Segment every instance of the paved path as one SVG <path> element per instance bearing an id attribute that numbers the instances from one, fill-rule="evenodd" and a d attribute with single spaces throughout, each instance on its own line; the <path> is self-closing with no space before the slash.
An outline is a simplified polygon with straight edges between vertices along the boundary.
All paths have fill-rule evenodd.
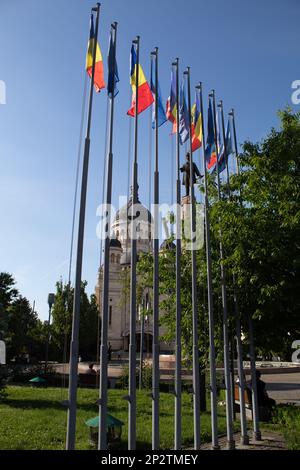
<path id="1" fill-rule="evenodd" d="M 240 444 L 240 433 L 235 433 L 234 437 L 236 448 L 236 450 L 273 450 L 271 451 L 280 450 L 287 450 L 284 438 L 280 433 L 270 431 L 266 431 L 262 430 L 262 441 L 256 441 L 250 438 L 250 442 L 248 446 Z M 226 436 L 219 438 L 219 443 L 221 450 L 226 450 Z M 211 450 L 211 444 L 204 444 L 200 447 L 204 450 Z"/>
<path id="2" fill-rule="evenodd" d="M 275 399 L 277 403 L 293 403 L 300 406 L 300 372 L 289 373 L 285 373 L 263 374 L 263 370 L 261 378 L 266 384 L 266 388 L 268 393 L 271 398 Z"/>
<path id="3" fill-rule="evenodd" d="M 271 398 L 275 399 L 277 403 L 293 403 L 300 406 L 300 374 L 299 369 L 294 372 L 289 371 L 285 373 L 281 372 L 277 369 L 277 371 L 273 373 L 270 372 L 266 373 L 260 368 L 262 374 L 261 379 L 266 382 L 266 386 L 268 393 Z M 118 379 L 121 375 L 123 370 L 121 365 L 114 365 L 110 364 L 108 371 L 108 377 Z M 57 372 L 67 374 L 69 370 L 69 365 L 58 364 L 54 366 Z M 79 372 L 84 374 L 88 369 L 88 363 L 79 363 Z M 170 381 L 174 379 L 173 375 L 171 376 L 164 375 L 164 381 L 167 377 Z M 185 375 L 185 379 L 192 378 Z M 250 378 L 247 374 L 247 379 L 251 379 Z"/>

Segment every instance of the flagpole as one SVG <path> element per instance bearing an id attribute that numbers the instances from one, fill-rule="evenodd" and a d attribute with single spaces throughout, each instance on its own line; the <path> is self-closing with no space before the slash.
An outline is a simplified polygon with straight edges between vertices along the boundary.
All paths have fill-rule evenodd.
<path id="1" fill-rule="evenodd" d="M 140 38 L 138 35 L 133 42 L 136 47 L 136 77 L 135 88 L 136 92 L 135 97 L 135 117 L 134 140 L 133 182 L 132 198 L 131 219 L 131 272 L 130 295 L 130 333 L 129 356 L 129 397 L 128 402 L 129 406 L 128 421 L 128 450 L 135 450 L 136 446 L 136 282 L 137 278 L 136 274 L 137 252 L 136 235 L 134 232 L 134 220 L 135 216 L 134 212 L 134 208 L 138 200 L 137 196 L 138 160 L 138 97 L 139 69 L 139 50 Z"/>
<path id="2" fill-rule="evenodd" d="M 259 425 L 259 409 L 258 405 L 257 386 L 256 370 L 255 353 L 254 339 L 253 328 L 253 323 L 251 315 L 249 315 L 248 318 L 249 332 L 250 354 L 251 379 L 252 387 L 252 391 L 253 413 L 253 436 L 256 441 L 261 441 L 261 433 Z"/>
<path id="3" fill-rule="evenodd" d="M 224 353 L 224 371 L 225 379 L 226 411 L 227 441 L 227 447 L 229 450 L 235 448 L 235 443 L 233 437 L 233 427 L 232 404 L 231 384 L 230 377 L 229 347 L 228 328 L 227 294 L 226 281 L 226 272 L 224 264 L 224 258 L 222 234 L 222 231 L 220 227 L 219 232 L 220 267 L 221 279 L 222 307 L 223 311 L 223 331 Z M 216 112 L 215 91 L 213 90 L 211 94 L 213 101 L 214 127 L 214 133 L 216 153 L 217 189 L 218 187 L 218 200 L 221 200 L 220 180 L 219 169 L 219 156 L 218 141 L 216 121 L 217 116 Z M 224 144 L 224 157 L 226 160 L 226 147 Z"/>
<path id="4" fill-rule="evenodd" d="M 111 213 L 112 187 L 113 150 L 113 135 L 114 113 L 114 99 L 115 77 L 116 53 L 117 27 L 117 22 L 114 22 L 111 26 L 114 37 L 114 60 L 113 83 L 113 91 L 110 97 L 110 117 L 109 140 L 109 145 L 107 165 L 106 200 L 106 235 L 104 245 L 103 289 L 102 314 L 101 343 L 100 354 L 100 371 L 99 404 L 99 433 L 98 450 L 107 450 L 107 399 L 108 365 L 108 346 L 107 348 L 108 338 L 109 282 L 109 261 L 110 239 Z"/>
<path id="5" fill-rule="evenodd" d="M 244 445 L 249 445 L 249 438 L 247 430 L 246 412 L 245 403 L 245 384 L 243 364 L 243 350 L 241 338 L 241 325 L 240 314 L 235 278 L 233 274 L 233 290 L 236 324 L 237 349 L 238 361 L 239 390 L 240 410 L 241 432 L 241 443 Z"/>
<path id="6" fill-rule="evenodd" d="M 76 271 L 75 279 L 74 296 L 73 316 L 72 325 L 72 336 L 70 348 L 69 392 L 68 403 L 67 432 L 66 445 L 67 450 L 75 450 L 76 418 L 77 383 L 78 365 L 79 332 L 80 314 L 81 286 L 82 266 L 85 218 L 86 200 L 88 175 L 90 144 L 90 136 L 93 98 L 95 67 L 99 24 L 100 10 L 100 2 L 96 7 L 92 8 L 92 12 L 96 12 L 96 24 L 94 42 L 92 74 L 90 86 L 89 106 L 88 111 L 87 127 L 84 151 L 81 190 L 77 248 Z"/>
<path id="7" fill-rule="evenodd" d="M 233 287 L 234 309 L 235 314 L 236 334 L 237 342 L 238 364 L 239 388 L 240 411 L 241 431 L 241 443 L 245 445 L 249 445 L 249 438 L 247 432 L 246 412 L 245 407 L 245 389 L 243 365 L 243 354 L 241 338 L 241 328 L 240 315 L 236 285 L 235 276 L 233 272 L 232 277 Z M 227 172 L 227 177 L 228 197 L 231 201 L 231 194 L 229 173 L 228 164 L 228 153 L 225 129 L 224 114 L 223 107 L 223 103 L 221 99 L 218 105 L 219 109 L 220 107 L 221 117 L 222 133 L 223 137 L 224 149 L 224 156 L 226 164 Z M 234 369 L 232 372 L 234 373 Z"/>
<path id="8" fill-rule="evenodd" d="M 224 365 L 225 386 L 226 406 L 227 445 L 227 449 L 235 449 L 235 443 L 233 437 L 233 426 L 232 403 L 231 383 L 230 376 L 229 344 L 228 329 L 227 291 L 226 280 L 226 270 L 224 264 L 224 260 L 223 237 L 222 230 L 220 227 L 219 232 L 220 263 L 221 279 L 222 302 L 223 316 L 223 331 Z M 218 200 L 221 200 L 220 176 L 219 169 L 219 158 L 218 139 L 216 123 L 216 113 L 215 92 L 213 96 L 214 124 L 215 122 L 215 140 L 217 160 L 217 166 L 216 164 L 217 172 L 218 194 Z M 226 141 L 224 123 L 224 116 L 222 115 L 223 118 L 222 123 L 222 129 L 224 148 L 223 150 L 225 162 L 227 163 Z M 228 168 L 228 164 L 227 167 L 227 174 L 229 177 Z M 228 192 L 229 190 L 229 179 L 228 181 Z"/>
<path id="9" fill-rule="evenodd" d="M 261 434 L 259 422 L 258 400 L 257 393 L 256 375 L 255 352 L 254 340 L 253 329 L 253 324 L 251 316 L 249 314 L 248 319 L 249 328 L 250 358 L 251 377 L 252 385 L 252 392 L 253 414 L 253 432 L 255 440 L 260 441 L 261 439 Z M 233 108 L 229 114 L 232 118 L 233 131 L 234 137 L 234 146 L 236 161 L 237 174 L 240 175 L 240 167 L 238 157 L 238 151 L 236 131 L 234 110 Z M 240 198 L 241 205 L 242 203 Z M 241 190 L 240 195 L 241 197 Z"/>
<path id="10" fill-rule="evenodd" d="M 174 444 L 175 450 L 181 450 L 181 430 L 182 426 L 181 417 L 182 385 L 181 372 L 182 374 L 181 365 L 182 356 L 181 347 L 181 253 L 181 198 L 180 175 L 180 151 L 179 128 L 179 59 L 176 58 L 175 62 L 171 65 L 175 67 L 176 75 L 176 176 L 176 247 L 176 335 L 175 358 L 175 423 Z"/>
<path id="11" fill-rule="evenodd" d="M 209 324 L 209 341 L 210 345 L 209 349 L 210 369 L 210 385 L 211 407 L 211 417 L 212 439 L 212 447 L 215 451 L 219 449 L 218 439 L 217 406 L 216 366 L 215 349 L 215 329 L 213 305 L 212 269 L 211 245 L 210 232 L 209 200 L 208 193 L 207 169 L 205 155 L 205 139 L 204 120 L 203 105 L 202 84 L 201 81 L 197 87 L 200 94 L 200 103 L 202 132 L 202 147 L 204 166 L 205 203 L 205 227 L 206 249 L 207 271 L 208 308 Z"/>
<path id="12" fill-rule="evenodd" d="M 235 396 L 235 344 L 234 325 L 231 324 L 229 330 L 229 335 L 230 337 L 229 342 L 230 360 L 231 380 L 232 402 L 232 410 L 233 422 L 237 421 L 236 420 Z"/>
<path id="13" fill-rule="evenodd" d="M 236 134 L 235 117 L 234 110 L 233 107 L 229 113 L 229 117 L 230 115 L 232 117 L 232 121 L 234 140 L 234 148 L 236 160 L 236 168 L 238 176 L 240 175 L 240 168 L 238 158 L 238 153 L 237 138 Z"/>
<path id="14" fill-rule="evenodd" d="M 152 363 L 153 368 L 152 387 L 152 450 L 156 450 L 159 449 L 159 344 L 158 340 L 159 336 L 159 262 L 158 264 L 159 248 L 158 217 L 159 213 L 158 209 L 159 199 L 159 179 L 158 156 L 158 48 L 156 47 L 154 52 L 151 53 L 155 60 L 155 152 L 154 175 L 154 247 L 153 292 L 153 340 Z"/>
<path id="15" fill-rule="evenodd" d="M 201 442 L 200 441 L 200 378 L 199 355 L 198 332 L 198 316 L 197 293 L 197 277 L 196 254 L 196 247 L 191 246 L 192 268 L 192 305 L 193 327 L 193 377 L 194 411 L 194 449 L 196 450 L 200 449 Z M 184 73 L 187 77 L 188 99 L 189 132 L 190 148 L 190 191 L 191 225 L 191 244 L 196 236 L 196 231 L 194 186 L 193 182 L 194 174 L 192 148 L 192 134 L 191 111 L 191 98 L 190 75 L 190 67 L 187 67 L 187 69 Z"/>

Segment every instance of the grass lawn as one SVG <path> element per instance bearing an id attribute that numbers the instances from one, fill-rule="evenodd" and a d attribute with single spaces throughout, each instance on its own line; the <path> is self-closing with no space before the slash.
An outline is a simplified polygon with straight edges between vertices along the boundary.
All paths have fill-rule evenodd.
<path id="1" fill-rule="evenodd" d="M 263 423 L 262 429 L 270 429 L 274 431 L 278 431 L 282 433 L 285 439 L 287 446 L 288 450 L 300 450 L 300 409 L 298 406 L 288 405 L 282 405 L 277 406 L 275 410 L 273 418 L 271 423 Z"/>
<path id="2" fill-rule="evenodd" d="M 38 388 L 10 386 L 7 389 L 7 398 L 0 403 L 0 449 L 16 449 L 20 450 L 33 449 L 44 449 L 63 450 L 65 446 L 67 412 L 61 405 L 60 401 L 67 398 L 67 391 L 56 388 Z M 97 415 L 98 408 L 95 404 L 98 397 L 98 390 L 78 388 L 77 424 L 77 449 L 89 449 L 89 433 L 84 421 Z M 152 401 L 147 392 L 137 392 L 137 448 L 151 449 L 151 419 Z M 174 395 L 167 393 L 161 393 L 160 408 L 160 448 L 173 449 L 174 431 Z M 123 390 L 109 390 L 109 413 L 121 420 L 125 423 L 122 438 L 122 447 L 127 448 L 127 419 L 128 403 L 122 398 L 127 392 Z M 191 395 L 184 393 L 182 399 L 182 436 L 183 447 L 193 447 L 193 413 Z M 203 442 L 209 442 L 211 437 L 210 424 L 210 412 L 201 414 L 201 433 Z M 218 413 L 219 432 L 223 435 L 226 431 L 225 408 L 220 406 Z M 238 429 L 238 422 L 235 427 Z"/>

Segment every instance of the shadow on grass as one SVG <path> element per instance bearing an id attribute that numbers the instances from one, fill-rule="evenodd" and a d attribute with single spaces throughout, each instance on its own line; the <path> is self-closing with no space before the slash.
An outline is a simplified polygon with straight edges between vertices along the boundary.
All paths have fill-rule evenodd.
<path id="1" fill-rule="evenodd" d="M 47 409 L 66 410 L 67 408 L 60 403 L 62 402 L 57 401 L 37 399 L 38 400 L 29 399 L 31 400 L 21 399 L 4 399 L 1 403 L 13 408 L 26 409 Z M 81 409 L 85 411 L 89 411 L 93 412 L 98 408 L 95 402 L 90 404 L 77 404 L 77 409 Z"/>

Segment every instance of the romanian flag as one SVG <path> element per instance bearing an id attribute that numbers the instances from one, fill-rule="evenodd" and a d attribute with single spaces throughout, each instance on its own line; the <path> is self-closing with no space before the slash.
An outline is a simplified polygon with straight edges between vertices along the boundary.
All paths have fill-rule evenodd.
<path id="1" fill-rule="evenodd" d="M 100 48 L 97 41 L 95 65 L 94 82 L 95 91 L 100 92 L 101 89 L 105 88 L 104 73 L 102 56 Z M 92 77 L 93 59 L 94 48 L 95 40 L 94 26 L 93 15 L 91 15 L 90 37 L 88 45 L 88 48 L 86 60 L 86 70 L 89 76 Z"/>
<path id="2" fill-rule="evenodd" d="M 138 76 L 138 114 L 139 114 L 149 107 L 154 101 L 150 87 L 145 77 L 142 67 L 138 65 L 139 69 Z M 132 44 L 131 53 L 131 61 L 130 65 L 131 69 L 131 77 L 130 81 L 132 89 L 132 104 L 130 108 L 127 113 L 130 116 L 135 117 L 136 89 L 136 84 L 137 62 L 137 58 L 135 48 Z"/>
<path id="3" fill-rule="evenodd" d="M 174 70 L 172 68 L 171 77 L 171 88 L 170 95 L 168 98 L 166 108 L 166 115 L 168 120 L 173 123 L 172 133 L 175 133 L 177 130 L 176 120 L 177 116 L 176 92 L 176 74 Z"/>
<path id="4" fill-rule="evenodd" d="M 202 146 L 202 119 L 200 109 L 200 98 L 198 92 L 196 95 L 196 102 L 192 108 L 192 122 L 191 126 L 192 136 L 192 152 L 193 152 Z"/>
<path id="5" fill-rule="evenodd" d="M 207 129 L 207 143 L 205 151 L 206 162 L 207 168 L 208 170 L 212 170 L 216 164 L 217 162 L 217 157 L 215 144 L 214 127 L 212 108 L 211 101 L 210 99 L 209 102 L 208 114 Z"/>

